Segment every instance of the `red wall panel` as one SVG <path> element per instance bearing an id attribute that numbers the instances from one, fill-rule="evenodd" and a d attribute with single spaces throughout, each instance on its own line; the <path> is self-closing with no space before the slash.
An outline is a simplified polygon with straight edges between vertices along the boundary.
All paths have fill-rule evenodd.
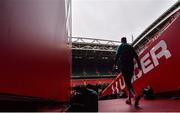
<path id="1" fill-rule="evenodd" d="M 62 101 L 68 101 L 69 97 L 70 83 L 70 50 L 67 45 L 66 17 L 65 16 L 65 0 L 1 0 L 0 3 L 0 85 L 0 93 L 6 93 L 22 95 L 27 96 L 32 96 L 39 97 L 47 99 L 52 99 Z"/>

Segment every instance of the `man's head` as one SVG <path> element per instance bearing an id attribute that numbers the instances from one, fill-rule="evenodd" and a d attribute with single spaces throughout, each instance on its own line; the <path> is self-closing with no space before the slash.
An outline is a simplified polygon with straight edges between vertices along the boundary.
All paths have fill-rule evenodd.
<path id="1" fill-rule="evenodd" d="M 126 37 L 122 37 L 121 39 L 121 43 L 127 43 Z"/>

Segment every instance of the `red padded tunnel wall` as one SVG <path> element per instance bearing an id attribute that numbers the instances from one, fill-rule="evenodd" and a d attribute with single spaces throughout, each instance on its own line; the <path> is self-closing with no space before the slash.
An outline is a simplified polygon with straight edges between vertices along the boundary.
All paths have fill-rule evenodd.
<path id="1" fill-rule="evenodd" d="M 61 101 L 68 101 L 70 94 L 70 50 L 67 44 L 68 37 L 67 34 L 66 27 L 65 4 L 65 0 L 1 0 L 0 3 L 0 93 L 4 93 L 21 95 L 25 96 L 42 97 L 40 98 L 51 99 Z"/>

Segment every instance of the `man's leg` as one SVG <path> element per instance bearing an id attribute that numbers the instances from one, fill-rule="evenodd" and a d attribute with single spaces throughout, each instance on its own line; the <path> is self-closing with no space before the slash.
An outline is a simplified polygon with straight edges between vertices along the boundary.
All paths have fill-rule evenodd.
<path id="1" fill-rule="evenodd" d="M 124 79 L 128 90 L 128 100 L 126 102 L 127 104 L 131 104 L 131 97 L 132 95 L 135 99 L 135 101 L 134 105 L 136 108 L 139 104 L 139 101 L 141 97 L 140 94 L 138 97 L 138 95 L 133 87 L 131 82 L 133 74 L 133 72 L 129 71 L 130 72 L 121 73 L 124 75 Z"/>
<path id="2" fill-rule="evenodd" d="M 126 100 L 126 104 L 131 104 L 131 96 L 133 95 L 134 96 L 131 90 L 132 89 L 131 78 L 128 74 L 129 73 L 122 73 L 124 76 L 124 80 L 127 88 L 128 94 L 128 99 Z"/>
<path id="3" fill-rule="evenodd" d="M 138 107 L 140 99 L 141 99 L 141 95 L 138 95 L 132 85 L 133 84 L 128 85 L 130 86 L 129 89 L 130 95 L 131 93 L 135 100 L 134 106 L 137 107 Z"/>
<path id="4" fill-rule="evenodd" d="M 128 90 L 128 99 L 126 100 L 126 104 L 131 104 L 131 92 L 132 91 Z"/>
<path id="5" fill-rule="evenodd" d="M 137 107 L 139 104 L 139 100 L 140 102 L 141 95 L 138 95 L 134 89 L 133 86 L 130 90 L 130 91 L 133 96 L 135 100 L 134 106 Z"/>
<path id="6" fill-rule="evenodd" d="M 137 96 L 137 94 L 133 87 L 132 88 L 131 86 L 130 91 L 134 98 L 135 97 Z"/>

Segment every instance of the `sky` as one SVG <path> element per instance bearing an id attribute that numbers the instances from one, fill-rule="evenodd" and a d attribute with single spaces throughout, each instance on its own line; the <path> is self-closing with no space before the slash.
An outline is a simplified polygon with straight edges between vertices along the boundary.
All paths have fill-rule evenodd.
<path id="1" fill-rule="evenodd" d="M 132 43 L 132 34 L 135 40 L 135 38 L 136 38 L 151 24 L 161 15 L 169 8 L 175 3 L 179 0 L 72 0 L 72 36 L 79 37 L 93 38 L 100 39 L 104 39 L 111 40 L 120 41 L 121 37 L 127 37 L 128 43 Z"/>

